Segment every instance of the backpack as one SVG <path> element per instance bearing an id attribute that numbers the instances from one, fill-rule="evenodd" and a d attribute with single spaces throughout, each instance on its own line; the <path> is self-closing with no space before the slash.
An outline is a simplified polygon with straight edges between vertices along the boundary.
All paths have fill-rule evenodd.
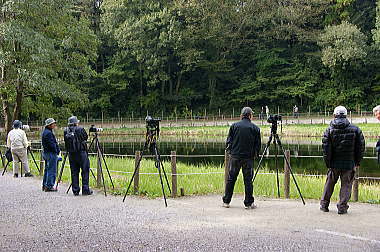
<path id="1" fill-rule="evenodd" d="M 64 138 L 65 140 L 65 144 L 68 152 L 79 152 L 81 151 L 81 147 L 80 142 L 77 135 L 75 131 L 75 127 L 72 131 L 70 128 L 66 128 L 68 129 L 65 132 Z"/>
<path id="2" fill-rule="evenodd" d="M 12 162 L 13 161 L 12 152 L 11 154 L 11 150 L 12 149 L 8 148 L 5 153 L 4 155 L 6 158 L 8 162 Z"/>

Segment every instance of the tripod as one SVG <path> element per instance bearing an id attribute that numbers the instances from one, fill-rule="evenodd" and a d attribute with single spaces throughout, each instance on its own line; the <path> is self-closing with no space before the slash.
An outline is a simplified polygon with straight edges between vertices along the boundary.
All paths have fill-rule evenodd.
<path id="1" fill-rule="evenodd" d="M 40 169 L 36 161 L 32 151 L 30 147 L 28 145 L 27 150 L 31 155 L 32 159 L 33 160 L 36 167 L 39 172 L 40 172 Z M 7 160 L 7 162 L 2 173 L 2 175 L 3 177 L 11 161 Z"/>
<path id="2" fill-rule="evenodd" d="M 106 196 L 107 196 L 105 183 L 103 171 L 103 166 L 102 168 L 103 163 L 103 161 L 113 188 L 114 190 L 114 185 L 105 159 L 103 151 L 100 145 L 97 132 L 95 132 L 92 140 L 88 149 L 91 150 L 91 147 L 94 146 L 97 154 L 97 163 L 101 174 L 101 178 L 104 190 L 105 197 Z M 58 185 L 61 181 L 63 172 L 68 155 L 68 152 L 66 152 L 63 160 L 62 165 L 57 181 L 56 188 L 58 188 Z M 90 167 L 90 171 L 94 179 L 95 181 L 96 179 L 94 172 L 93 172 Z M 72 184 L 71 183 L 66 192 L 67 193 L 68 193 L 72 186 Z"/>
<path id="3" fill-rule="evenodd" d="M 255 173 L 252 182 L 254 182 L 260 167 L 262 164 L 263 159 L 265 154 L 269 148 L 270 144 L 271 144 L 272 140 L 275 147 L 275 159 L 276 175 L 277 189 L 278 197 L 280 197 L 279 180 L 278 156 L 278 149 L 277 145 L 279 146 L 284 156 L 285 161 L 287 165 L 288 166 L 292 177 L 297 189 L 303 203 L 305 206 L 305 202 L 300 190 L 300 189 L 294 175 L 288 159 L 285 154 L 285 151 L 283 147 L 279 137 L 277 133 L 277 127 L 278 129 L 277 121 L 273 121 L 271 127 L 271 134 L 259 162 Z"/>
<path id="4" fill-rule="evenodd" d="M 171 193 L 171 191 L 167 176 L 162 162 L 160 156 L 159 151 L 156 144 L 157 138 L 159 134 L 159 128 L 158 124 L 156 125 L 154 129 L 150 128 L 149 123 L 147 126 L 146 141 L 140 156 L 137 163 L 136 164 L 134 172 L 131 178 L 126 192 L 123 199 L 123 203 L 125 200 L 127 195 L 130 188 L 132 182 L 139 168 L 144 153 L 149 150 L 152 155 L 154 156 L 155 160 L 155 166 L 157 169 L 159 173 L 160 180 L 163 197 L 165 202 L 165 206 L 167 207 L 167 203 L 166 198 L 163 181 L 161 172 L 161 168 L 163 173 L 170 193 Z"/>

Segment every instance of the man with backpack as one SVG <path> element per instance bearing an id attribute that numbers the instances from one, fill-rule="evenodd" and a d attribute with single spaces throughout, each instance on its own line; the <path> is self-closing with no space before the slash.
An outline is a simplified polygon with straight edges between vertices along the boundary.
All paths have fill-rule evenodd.
<path id="1" fill-rule="evenodd" d="M 64 138 L 66 150 L 68 154 L 70 164 L 72 185 L 72 190 L 74 195 L 78 196 L 80 192 L 79 179 L 79 173 L 81 169 L 82 183 L 82 195 L 90 195 L 94 192 L 89 188 L 89 180 L 90 164 L 88 156 L 87 147 L 87 142 L 88 136 L 84 128 L 78 126 L 79 122 L 76 116 L 73 116 L 68 119 L 68 127 L 64 131 Z"/>

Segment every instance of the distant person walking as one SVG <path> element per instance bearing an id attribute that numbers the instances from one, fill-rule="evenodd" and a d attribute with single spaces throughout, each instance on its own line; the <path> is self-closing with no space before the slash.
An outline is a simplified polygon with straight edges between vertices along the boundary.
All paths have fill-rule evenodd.
<path id="1" fill-rule="evenodd" d="M 242 108 L 241 117 L 241 121 L 234 123 L 230 128 L 226 143 L 226 150 L 231 154 L 231 159 L 228 165 L 229 167 L 229 172 L 227 182 L 225 189 L 225 194 L 223 198 L 223 207 L 229 208 L 233 193 L 234 187 L 241 168 L 242 170 L 244 179 L 245 191 L 245 195 L 244 204 L 246 209 L 252 209 L 256 207 L 254 204 L 253 189 L 252 181 L 253 177 L 253 165 L 254 157 L 258 156 L 261 146 L 261 142 L 260 129 L 254 124 L 251 121 L 253 117 L 253 110 L 249 107 Z"/>
<path id="2" fill-rule="evenodd" d="M 293 110 L 293 114 L 294 118 L 298 118 L 299 116 L 299 110 L 297 106 L 298 105 L 294 105 Z"/>
<path id="3" fill-rule="evenodd" d="M 327 179 L 324 188 L 320 204 L 320 210 L 327 213 L 329 209 L 330 200 L 334 190 L 334 187 L 340 177 L 341 183 L 341 187 L 339 197 L 339 201 L 337 205 L 338 210 L 338 214 L 346 214 L 349 207 L 347 204 L 351 196 L 352 186 L 356 170 L 359 168 L 365 149 L 365 141 L 361 130 L 357 127 L 351 124 L 347 118 L 347 109 L 342 106 L 337 106 L 334 111 L 334 115 L 335 119 L 331 121 L 330 125 L 323 135 L 322 143 L 323 147 L 323 154 L 326 165 L 328 169 Z"/>
<path id="4" fill-rule="evenodd" d="M 380 105 L 377 106 L 373 108 L 373 113 L 376 119 L 380 121 Z M 376 144 L 376 148 L 378 156 L 378 163 L 380 163 L 380 139 L 379 139 Z"/>
<path id="5" fill-rule="evenodd" d="M 71 173 L 72 191 L 75 196 L 78 196 L 80 192 L 79 179 L 79 174 L 81 170 L 82 184 L 82 195 L 90 195 L 94 192 L 90 189 L 89 184 L 90 162 L 88 157 L 87 148 L 87 142 L 88 136 L 84 128 L 79 126 L 79 121 L 76 116 L 73 116 L 68 119 L 68 127 L 64 131 L 64 135 L 65 147 L 69 154 L 69 158 Z"/>
<path id="6" fill-rule="evenodd" d="M 34 177 L 30 172 L 30 168 L 29 167 L 27 149 L 29 145 L 26 134 L 22 129 L 22 122 L 16 119 L 13 123 L 13 129 L 8 133 L 7 140 L 7 148 L 10 148 L 13 160 L 13 175 L 16 179 L 18 177 L 20 164 L 21 161 L 23 167 L 25 171 L 25 177 Z"/>
<path id="7" fill-rule="evenodd" d="M 268 106 L 265 106 L 266 116 L 268 119 L 270 112 Z"/>
<path id="8" fill-rule="evenodd" d="M 42 134 L 43 158 L 46 162 L 44 173 L 42 190 L 48 192 L 53 192 L 58 190 L 54 187 L 56 178 L 57 168 L 58 156 L 60 152 L 60 149 L 53 131 L 56 127 L 56 121 L 52 118 L 50 118 L 45 121 L 45 128 Z"/>

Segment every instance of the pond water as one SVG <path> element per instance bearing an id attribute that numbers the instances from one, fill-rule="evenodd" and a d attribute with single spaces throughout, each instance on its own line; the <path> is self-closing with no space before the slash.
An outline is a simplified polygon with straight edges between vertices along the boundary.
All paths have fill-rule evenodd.
<path id="1" fill-rule="evenodd" d="M 322 156 L 321 139 L 315 138 L 282 138 L 282 142 L 285 149 L 291 151 L 291 164 L 292 168 L 295 173 L 312 174 L 326 174 L 327 171 Z M 176 151 L 177 155 L 224 155 L 225 141 L 225 137 L 214 137 L 210 138 L 194 137 L 171 137 L 163 136 L 158 140 L 158 145 L 161 155 L 170 155 L 170 151 Z M 141 150 L 144 146 L 145 140 L 144 136 L 120 136 L 114 137 L 104 136 L 100 136 L 99 139 L 105 153 L 110 154 L 134 155 L 135 151 Z M 360 170 L 360 176 L 371 177 L 380 177 L 380 167 L 377 163 L 375 149 L 375 139 L 368 139 L 366 149 L 365 158 L 362 162 Z M 214 157 L 177 157 L 177 162 L 182 162 L 195 165 L 211 164 L 223 167 L 224 157 L 212 156 Z M 273 156 L 275 153 L 274 145 L 272 144 L 264 160 L 263 165 L 268 167 L 271 170 L 275 170 L 275 159 Z M 283 158 L 279 156 L 279 168 L 282 170 L 284 166 Z M 263 151 L 268 138 L 264 136 L 262 150 Z M 32 146 L 38 148 L 38 143 Z M 169 158 L 163 157 L 164 160 Z"/>

